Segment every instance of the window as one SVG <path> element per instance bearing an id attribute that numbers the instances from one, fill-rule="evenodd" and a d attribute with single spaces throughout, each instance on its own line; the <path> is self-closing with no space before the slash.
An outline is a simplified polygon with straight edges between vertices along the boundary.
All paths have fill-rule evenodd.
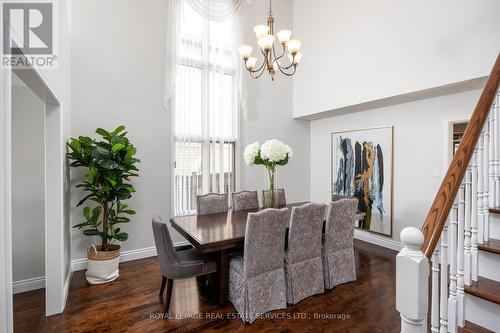
<path id="1" fill-rule="evenodd" d="M 174 128 L 175 150 L 174 187 L 174 215 L 192 214 L 196 209 L 196 195 L 210 192 L 225 193 L 233 191 L 235 187 L 235 147 L 237 139 L 237 114 L 238 110 L 237 95 L 237 71 L 239 64 L 237 55 L 235 55 L 236 46 L 233 26 L 234 22 L 216 22 L 205 19 L 196 13 L 186 1 L 182 1 L 177 37 L 176 74 L 174 94 Z"/>

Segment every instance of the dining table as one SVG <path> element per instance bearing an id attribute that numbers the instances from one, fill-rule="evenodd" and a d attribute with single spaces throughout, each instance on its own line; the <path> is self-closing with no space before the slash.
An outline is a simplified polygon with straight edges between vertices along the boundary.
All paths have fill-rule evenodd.
<path id="1" fill-rule="evenodd" d="M 229 264 L 231 254 L 243 248 L 247 221 L 247 215 L 252 212 L 257 212 L 265 208 L 259 208 L 250 210 L 230 211 L 216 214 L 202 215 L 190 215 L 173 217 L 170 220 L 172 227 L 176 230 L 203 254 L 209 254 L 213 256 L 217 263 L 217 270 L 215 278 L 215 303 L 222 307 L 227 305 L 229 289 Z M 306 204 L 309 202 L 295 202 L 277 208 L 288 207 L 288 225 L 293 207 Z M 357 213 L 356 220 L 364 218 L 364 213 Z"/>

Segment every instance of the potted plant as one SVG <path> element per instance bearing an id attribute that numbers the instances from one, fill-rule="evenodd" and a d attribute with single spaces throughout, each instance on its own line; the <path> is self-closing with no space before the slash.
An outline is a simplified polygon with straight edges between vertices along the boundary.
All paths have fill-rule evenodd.
<path id="1" fill-rule="evenodd" d="M 135 211 L 131 210 L 123 202 L 131 197 L 136 190 L 129 182 L 130 178 L 138 176 L 136 164 L 140 161 L 135 157 L 137 150 L 127 139 L 124 125 L 118 127 L 111 133 L 99 127 L 96 131 L 102 138 L 97 140 L 84 136 L 69 139 L 68 146 L 69 150 L 67 155 L 71 162 L 70 167 L 85 167 L 85 177 L 81 183 L 75 186 L 84 190 L 85 196 L 78 202 L 77 207 L 87 204 L 83 209 L 83 222 L 74 226 L 74 228 L 83 229 L 83 234 L 89 236 L 99 236 L 102 243 L 98 246 L 93 245 L 87 250 L 88 264 L 86 275 L 87 281 L 92 284 L 100 284 L 115 280 L 119 277 L 118 266 L 121 246 L 114 241 L 122 242 L 128 240 L 128 234 L 119 228 L 118 224 L 130 222 L 129 215 L 134 215 Z"/>
<path id="2" fill-rule="evenodd" d="M 244 158 L 247 165 L 263 165 L 267 171 L 269 179 L 269 194 L 268 199 L 264 203 L 264 207 L 269 208 L 275 208 L 275 197 L 274 193 L 275 183 L 275 176 L 276 166 L 285 166 L 293 155 L 292 149 L 287 145 L 280 141 L 275 139 L 267 140 L 261 147 L 258 142 L 256 142 L 247 146 L 244 151 Z"/>

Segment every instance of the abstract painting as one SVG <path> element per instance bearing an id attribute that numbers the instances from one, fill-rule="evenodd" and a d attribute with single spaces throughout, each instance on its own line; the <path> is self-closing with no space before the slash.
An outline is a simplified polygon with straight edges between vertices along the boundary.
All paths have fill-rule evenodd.
<path id="1" fill-rule="evenodd" d="M 392 146 L 393 140 L 392 127 L 375 128 L 332 133 L 332 194 L 358 197 L 358 211 L 366 213 L 365 218 L 356 222 L 356 227 L 365 230 L 386 235 L 392 237 Z"/>

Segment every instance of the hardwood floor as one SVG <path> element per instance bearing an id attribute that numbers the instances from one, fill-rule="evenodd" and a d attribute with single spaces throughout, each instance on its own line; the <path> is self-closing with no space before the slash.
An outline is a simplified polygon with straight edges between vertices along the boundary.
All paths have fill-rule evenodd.
<path id="1" fill-rule="evenodd" d="M 199 291 L 196 279 L 178 280 L 174 282 L 171 310 L 176 319 L 159 319 L 163 310 L 163 306 L 158 297 L 161 279 L 156 258 L 149 258 L 120 264 L 120 279 L 106 285 L 90 286 L 85 281 L 84 270 L 74 273 L 65 313 L 47 318 L 43 318 L 43 290 L 15 295 L 15 332 L 198 332 L 363 332 L 371 333 L 380 332 L 400 332 L 400 315 L 395 309 L 395 260 L 396 252 L 356 240 L 355 245 L 357 272 L 357 281 L 339 286 L 321 295 L 311 297 L 285 309 L 268 313 L 266 318 L 256 320 L 252 325 L 244 325 L 241 320 L 235 317 L 235 310 L 231 304 L 223 308 L 218 308 L 210 303 Z"/>

